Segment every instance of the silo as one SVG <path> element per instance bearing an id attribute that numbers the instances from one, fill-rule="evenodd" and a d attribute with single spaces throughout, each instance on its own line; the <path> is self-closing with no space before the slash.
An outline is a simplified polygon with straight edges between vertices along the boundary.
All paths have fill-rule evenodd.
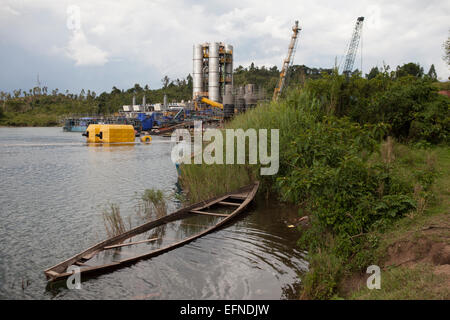
<path id="1" fill-rule="evenodd" d="M 208 85 L 209 99 L 214 100 L 212 101 L 220 102 L 219 85 L 219 43 L 215 42 L 211 42 L 209 49 L 209 66 Z"/>
<path id="2" fill-rule="evenodd" d="M 245 103 L 245 109 L 247 110 L 256 106 L 257 102 L 256 88 L 255 84 L 247 84 L 245 87 L 245 93 L 244 97 Z"/>
<path id="3" fill-rule="evenodd" d="M 225 93 L 223 98 L 223 102 L 224 110 L 223 108 L 224 114 L 224 118 L 229 118 L 233 117 L 234 113 L 234 102 L 232 89 L 232 85 L 230 84 L 226 84 L 225 87 Z"/>
<path id="4" fill-rule="evenodd" d="M 198 95 L 203 91 L 202 66 L 203 68 L 203 48 L 201 44 L 196 44 L 198 45 L 194 45 L 193 50 L 193 96 L 194 98 Z"/>
<path id="5" fill-rule="evenodd" d="M 245 112 L 245 99 L 244 101 L 245 90 L 243 86 L 240 86 L 237 91 L 236 96 L 236 108 L 238 113 Z"/>

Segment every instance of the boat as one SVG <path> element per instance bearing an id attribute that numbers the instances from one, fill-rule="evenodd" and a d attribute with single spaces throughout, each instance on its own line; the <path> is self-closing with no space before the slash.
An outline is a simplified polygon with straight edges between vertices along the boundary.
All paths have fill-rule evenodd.
<path id="1" fill-rule="evenodd" d="M 100 118 L 87 117 L 84 117 L 80 118 L 68 118 L 64 120 L 63 131 L 66 132 L 82 132 L 86 131 L 86 130 L 90 124 L 94 124 L 98 123 L 99 119 Z"/>
<path id="2" fill-rule="evenodd" d="M 256 195 L 259 185 L 258 181 L 230 193 L 193 204 L 168 215 L 141 225 L 123 233 L 98 243 L 66 260 L 44 271 L 47 280 L 52 281 L 62 280 L 73 275 L 76 271 L 70 271 L 74 266 L 78 267 L 77 272 L 83 277 L 107 272 L 130 265 L 144 259 L 150 258 L 182 246 L 192 241 L 216 230 L 244 211 Z M 161 237 L 157 237 L 148 234 L 172 223 L 179 223 L 178 227 L 184 221 L 192 217 L 197 217 L 210 223 L 203 226 L 198 226 L 200 230 L 194 228 L 195 232 L 181 239 L 171 239 L 165 240 Z M 134 251 L 129 248 L 140 246 L 140 251 Z M 145 247 L 151 244 L 153 246 L 150 251 Z M 119 259 L 113 260 L 118 255 Z"/>

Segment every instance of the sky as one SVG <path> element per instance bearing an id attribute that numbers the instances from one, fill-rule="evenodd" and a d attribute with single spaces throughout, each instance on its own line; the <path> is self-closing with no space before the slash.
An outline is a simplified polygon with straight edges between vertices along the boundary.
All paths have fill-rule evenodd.
<path id="1" fill-rule="evenodd" d="M 357 17 L 365 16 L 360 47 L 353 67 L 368 73 L 371 67 L 389 65 L 392 69 L 399 65 L 410 62 L 421 63 L 426 73 L 434 63 L 439 79 L 446 80 L 450 75 L 450 70 L 443 60 L 443 44 L 450 34 L 450 2 L 439 0 L 414 0 L 344 1 L 324 0 L 308 1 L 300 0 L 256 1 L 252 0 L 164 1 L 131 0 L 123 1 L 89 0 L 0 0 L 0 90 L 10 92 L 14 89 L 29 89 L 36 86 L 38 75 L 41 86 L 75 93 L 90 89 L 99 94 L 112 88 L 128 89 L 136 83 L 155 89 L 162 86 L 161 80 L 166 74 L 170 79 L 185 78 L 192 70 L 193 44 L 208 42 L 224 42 L 234 46 L 234 66 L 249 66 L 252 61 L 258 66 L 276 66 L 280 69 L 283 60 L 286 56 L 294 22 L 298 20 L 301 27 L 294 63 L 311 67 L 331 68 L 344 57 Z"/>

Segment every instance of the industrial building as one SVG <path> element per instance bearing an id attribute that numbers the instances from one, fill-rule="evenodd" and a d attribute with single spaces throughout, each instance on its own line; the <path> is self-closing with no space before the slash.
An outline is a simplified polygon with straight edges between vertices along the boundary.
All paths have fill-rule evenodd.
<path id="1" fill-rule="evenodd" d="M 201 96 L 206 97 L 212 101 L 222 103 L 226 91 L 226 87 L 231 88 L 233 87 L 233 47 L 232 45 L 216 42 L 211 43 L 197 44 L 193 46 L 193 98 L 194 100 Z"/>

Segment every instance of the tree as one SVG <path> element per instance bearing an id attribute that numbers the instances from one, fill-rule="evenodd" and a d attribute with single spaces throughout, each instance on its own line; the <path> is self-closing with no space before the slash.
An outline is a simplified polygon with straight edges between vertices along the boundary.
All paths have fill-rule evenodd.
<path id="1" fill-rule="evenodd" d="M 397 78 L 409 75 L 411 75 L 418 78 L 421 78 L 424 74 L 423 68 L 418 64 L 410 62 L 410 63 L 405 64 L 402 66 L 397 66 L 396 75 Z"/>
<path id="2" fill-rule="evenodd" d="M 117 87 L 113 86 L 111 93 L 112 94 L 120 94 L 121 92 Z"/>
<path id="3" fill-rule="evenodd" d="M 378 68 L 379 67 L 374 67 L 370 70 L 369 74 L 366 74 L 367 79 L 370 80 L 376 77 L 380 72 Z"/>
<path id="4" fill-rule="evenodd" d="M 444 54 L 443 58 L 446 63 L 450 66 L 450 35 L 446 41 L 445 41 L 443 45 L 444 49 Z"/>
<path id="5" fill-rule="evenodd" d="M 434 64 L 432 64 L 427 74 L 433 81 L 437 81 L 437 73 L 436 73 Z"/>
<path id="6" fill-rule="evenodd" d="M 170 82 L 170 78 L 166 75 L 161 81 L 163 85 L 163 87 L 165 90 L 168 86 Z"/>
<path id="7" fill-rule="evenodd" d="M 135 93 L 139 93 L 143 91 L 142 87 L 138 84 L 137 83 L 133 86 L 135 87 L 133 88 Z"/>
<path id="8" fill-rule="evenodd" d="M 193 88 L 193 78 L 190 73 L 189 75 L 188 73 L 187 79 L 186 77 L 187 81 L 187 86 L 189 90 L 192 90 Z"/>

